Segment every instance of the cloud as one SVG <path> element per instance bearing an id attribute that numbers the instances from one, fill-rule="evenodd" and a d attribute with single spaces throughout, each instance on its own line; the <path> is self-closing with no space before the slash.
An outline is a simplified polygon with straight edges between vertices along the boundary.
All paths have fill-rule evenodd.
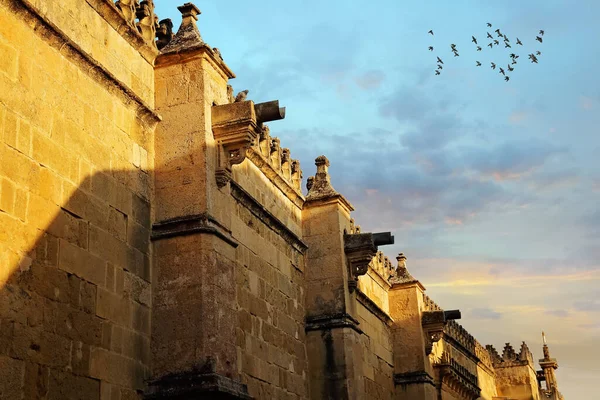
<path id="1" fill-rule="evenodd" d="M 549 315 L 555 316 L 560 318 L 564 318 L 569 316 L 570 315 L 568 310 L 556 309 L 558 310 L 546 310 L 545 313 Z"/>
<path id="2" fill-rule="evenodd" d="M 470 311 L 470 317 L 480 319 L 488 319 L 497 320 L 502 318 L 502 314 L 489 308 L 475 308 Z"/>
<path id="3" fill-rule="evenodd" d="M 545 141 L 537 139 L 514 139 L 486 149 L 472 147 L 467 150 L 465 156 L 470 168 L 481 173 L 481 174 L 493 177 L 496 181 L 513 180 L 518 179 L 525 175 L 527 175 L 543 166 L 550 158 L 556 155 L 567 153 L 567 148 L 563 146 L 557 146 Z"/>
<path id="4" fill-rule="evenodd" d="M 579 311 L 592 312 L 600 312 L 600 300 L 598 299 L 589 299 L 591 300 L 587 300 L 576 302 L 573 305 L 575 309 Z"/>
<path id="5" fill-rule="evenodd" d="M 382 71 L 376 70 L 370 70 L 354 78 L 355 83 L 363 90 L 370 90 L 379 88 L 385 79 L 385 75 Z"/>
<path id="6" fill-rule="evenodd" d="M 595 99 L 587 96 L 581 96 L 579 100 L 580 102 L 580 106 L 583 110 L 588 111 L 589 111 L 597 107 L 598 103 L 599 102 Z"/>
<path id="7" fill-rule="evenodd" d="M 530 113 L 526 111 L 514 111 L 509 115 L 508 120 L 511 124 L 513 124 L 517 125 L 526 120 L 530 117 Z"/>

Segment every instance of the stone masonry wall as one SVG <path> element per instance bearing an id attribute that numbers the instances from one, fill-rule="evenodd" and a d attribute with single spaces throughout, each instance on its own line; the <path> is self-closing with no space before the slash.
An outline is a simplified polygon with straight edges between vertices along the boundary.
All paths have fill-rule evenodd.
<path id="1" fill-rule="evenodd" d="M 235 332 L 238 349 L 238 367 L 251 395 L 258 399 L 308 399 L 307 370 L 304 324 L 305 311 L 304 306 L 304 258 L 300 247 L 292 241 L 284 239 L 273 225 L 274 221 L 254 208 L 259 204 L 271 215 L 281 222 L 292 232 L 300 233 L 300 208 L 292 202 L 267 179 L 259 168 L 247 160 L 234 168 L 234 179 L 254 200 L 238 197 L 232 219 L 232 236 L 240 243 L 236 250 L 236 281 L 238 308 L 238 327 Z"/>
<path id="2" fill-rule="evenodd" d="M 150 284 L 149 241 L 153 128 L 147 117 L 153 113 L 143 105 L 153 103 L 153 70 L 151 64 L 91 6 L 100 2 L 38 0 L 34 1 L 0 0 L 0 196 L 0 398 L 93 399 L 136 398 L 149 368 Z"/>

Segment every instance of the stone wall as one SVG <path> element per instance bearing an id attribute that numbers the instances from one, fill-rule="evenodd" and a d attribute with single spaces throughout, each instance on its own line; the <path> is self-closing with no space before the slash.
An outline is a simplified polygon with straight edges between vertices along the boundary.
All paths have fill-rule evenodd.
<path id="1" fill-rule="evenodd" d="M 0 392 L 2 398 L 83 398 L 87 399 L 132 398 L 142 389 L 149 372 L 151 281 L 149 238 L 153 159 L 153 128 L 157 119 L 151 108 L 153 101 L 153 58 L 156 54 L 131 27 L 117 32 L 113 25 L 125 22 L 112 3 L 99 1 L 75 2 L 1 0 L 0 5 L 0 237 Z"/>

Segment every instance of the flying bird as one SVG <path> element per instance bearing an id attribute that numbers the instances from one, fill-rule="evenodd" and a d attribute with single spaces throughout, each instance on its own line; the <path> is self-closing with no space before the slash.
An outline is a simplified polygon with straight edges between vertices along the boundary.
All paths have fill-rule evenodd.
<path id="1" fill-rule="evenodd" d="M 434 50 L 433 46 L 430 46 L 428 47 L 429 51 L 433 51 Z"/>
<path id="2" fill-rule="evenodd" d="M 523 45 L 521 41 L 517 38 L 516 41 L 517 45 L 521 45 L 522 46 Z"/>
<path id="3" fill-rule="evenodd" d="M 499 69 L 499 73 L 500 73 L 504 75 L 505 75 L 505 71 L 500 67 Z"/>
<path id="4" fill-rule="evenodd" d="M 510 63 L 507 67 L 508 71 L 512 72 L 514 69 L 515 68 L 511 67 Z"/>
<path id="5" fill-rule="evenodd" d="M 434 35 L 433 31 L 431 30 L 429 30 L 428 33 L 432 35 Z"/>
<path id="6" fill-rule="evenodd" d="M 481 66 L 481 63 L 478 61 L 476 61 L 476 66 Z"/>
<path id="7" fill-rule="evenodd" d="M 505 48 L 511 48 L 511 47 L 509 43 L 505 43 Z"/>
<path id="8" fill-rule="evenodd" d="M 504 80 L 505 78 L 505 82 L 506 80 L 508 82 L 510 78 L 508 77 L 510 76 L 505 76 Z"/>
<path id="9" fill-rule="evenodd" d="M 492 24 L 488 22 L 487 25 L 488 27 L 492 27 Z"/>
<path id="10" fill-rule="evenodd" d="M 540 36 L 543 36 L 544 34 L 544 30 L 540 30 L 539 32 Z"/>
<path id="11" fill-rule="evenodd" d="M 439 64 L 444 64 L 440 57 L 438 55 L 437 60 Z"/>
<path id="12" fill-rule="evenodd" d="M 541 55 L 542 53 L 540 51 L 536 51 L 536 55 Z"/>
<path id="13" fill-rule="evenodd" d="M 489 32 L 485 32 L 487 33 L 487 38 L 493 39 L 493 37 Z"/>
<path id="14" fill-rule="evenodd" d="M 440 75 L 440 71 L 439 70 L 435 70 L 435 75 Z"/>
<path id="15" fill-rule="evenodd" d="M 483 49 L 479 46 L 477 46 L 477 51 L 481 51 Z"/>
<path id="16" fill-rule="evenodd" d="M 514 65 L 515 64 L 517 64 L 517 62 L 518 61 L 514 60 L 510 63 Z"/>
<path id="17" fill-rule="evenodd" d="M 454 57 L 458 57 L 459 56 L 458 52 L 454 52 Z"/>
<path id="18" fill-rule="evenodd" d="M 506 35 L 505 33 L 503 36 L 505 42 L 510 42 L 510 41 Z"/>
<path id="19" fill-rule="evenodd" d="M 499 45 L 499 41 L 498 40 L 494 40 L 493 42 L 495 45 Z"/>
<path id="20" fill-rule="evenodd" d="M 453 50 L 454 48 L 455 50 L 456 46 L 455 44 L 451 44 L 450 46 Z"/>
<path id="21" fill-rule="evenodd" d="M 473 35 L 472 37 L 472 42 L 476 44 L 477 44 L 477 40 Z"/>
<path id="22" fill-rule="evenodd" d="M 438 64 L 437 67 L 439 68 L 436 68 L 440 70 L 443 69 L 442 65 Z"/>
<path id="23" fill-rule="evenodd" d="M 517 57 L 515 53 L 511 53 L 510 56 L 511 58 L 515 59 Z"/>
<path id="24" fill-rule="evenodd" d="M 496 64 L 492 62 L 491 63 L 491 68 L 494 69 L 496 68 Z"/>
<path id="25" fill-rule="evenodd" d="M 540 36 L 536 36 L 536 40 L 540 42 L 541 44 L 543 42 L 542 38 Z"/>
<path id="26" fill-rule="evenodd" d="M 488 45 L 491 49 L 493 47 L 493 43 L 489 43 Z"/>
<path id="27" fill-rule="evenodd" d="M 497 29 L 494 31 L 498 34 L 500 34 L 500 30 L 498 29 Z"/>

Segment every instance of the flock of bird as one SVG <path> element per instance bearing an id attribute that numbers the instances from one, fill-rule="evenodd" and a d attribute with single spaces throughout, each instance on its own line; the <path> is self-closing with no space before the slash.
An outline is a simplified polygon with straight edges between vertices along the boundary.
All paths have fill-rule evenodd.
<path id="1" fill-rule="evenodd" d="M 512 52 L 509 55 L 509 60 L 506 69 L 501 67 L 500 68 L 500 63 L 491 62 L 491 69 L 495 70 L 498 69 L 499 73 L 503 75 L 505 81 L 508 82 L 511 77 L 506 73 L 514 71 L 514 64 L 515 66 L 520 56 Z M 512 49 L 511 42 L 509 38 L 498 29 L 494 31 L 496 34 L 496 38 L 488 31 L 486 37 L 490 42 L 485 46 L 492 49 L 496 46 L 500 46 L 499 38 L 502 40 L 505 49 Z M 538 64 L 538 56 L 541 56 L 541 51 L 537 50 L 528 55 L 529 60 L 533 63 Z M 435 75 L 440 75 L 443 68 L 444 63 L 440 56 L 437 56 L 437 68 L 435 71 Z M 450 44 L 450 49 L 454 56 L 455 57 L 460 57 L 456 44 Z M 475 36 L 472 36 L 472 42 L 476 48 L 476 51 L 481 51 L 483 50 Z M 544 30 L 539 30 L 539 32 L 535 39 L 538 43 L 543 43 Z M 523 46 L 523 44 L 519 38 L 516 38 L 515 42 L 515 46 Z M 482 66 L 481 61 L 476 61 L 474 66 L 478 67 Z M 434 51 L 434 47 L 429 45 L 428 50 L 432 52 Z M 433 30 L 429 30 L 428 34 L 434 36 Z M 488 22 L 487 27 L 492 29 L 492 24 Z"/>

